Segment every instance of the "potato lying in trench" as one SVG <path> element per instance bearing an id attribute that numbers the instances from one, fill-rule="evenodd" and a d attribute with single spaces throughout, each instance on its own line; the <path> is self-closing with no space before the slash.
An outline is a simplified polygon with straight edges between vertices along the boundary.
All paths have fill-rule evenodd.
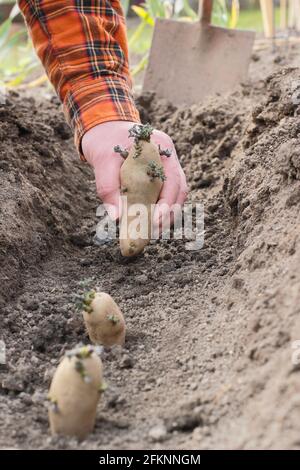
<path id="1" fill-rule="evenodd" d="M 108 293 L 91 291 L 85 295 L 82 303 L 83 315 L 84 321 L 91 341 L 96 344 L 104 346 L 123 345 L 125 341 L 125 332 L 126 328 L 124 318 L 121 311 L 116 303 Z"/>
<path id="2" fill-rule="evenodd" d="M 121 186 L 121 195 L 127 197 L 127 204 L 123 205 L 120 223 L 120 247 L 122 255 L 128 257 L 135 256 L 143 251 L 144 247 L 149 243 L 151 237 L 152 227 L 152 219 L 151 206 L 157 203 L 161 189 L 166 178 L 164 172 L 161 160 L 161 155 L 170 156 L 171 152 L 168 150 L 162 150 L 150 141 L 153 128 L 149 125 L 136 124 L 129 132 L 130 137 L 134 137 L 134 144 L 129 152 L 118 146 L 114 147 L 115 152 L 120 153 L 125 160 L 121 168 L 120 174 Z M 137 204 L 143 207 L 142 212 L 137 208 Z M 144 220 L 144 225 L 138 222 Z"/>
<path id="3" fill-rule="evenodd" d="M 98 402 L 104 387 L 102 372 L 102 363 L 92 346 L 85 346 L 68 351 L 57 368 L 53 377 L 48 396 L 49 404 L 48 414 L 49 418 L 51 434 L 77 437 L 79 440 L 83 440 L 93 430 L 96 416 L 96 411 Z"/>

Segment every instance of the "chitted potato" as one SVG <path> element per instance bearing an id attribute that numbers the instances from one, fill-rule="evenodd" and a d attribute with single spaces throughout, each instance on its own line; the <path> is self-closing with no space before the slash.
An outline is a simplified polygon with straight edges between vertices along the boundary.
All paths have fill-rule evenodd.
<path id="1" fill-rule="evenodd" d="M 100 397 L 104 389 L 102 361 L 95 352 L 95 348 L 91 346 L 83 346 L 67 352 L 57 368 L 53 377 L 48 396 L 49 403 L 48 416 L 49 416 L 50 428 L 52 435 L 75 436 L 81 441 L 93 430 L 95 422 L 97 405 Z"/>
<path id="2" fill-rule="evenodd" d="M 122 196 L 126 196 L 126 203 L 123 203 L 122 214 L 120 222 L 120 247 L 122 255 L 128 257 L 135 256 L 140 253 L 149 242 L 151 237 L 152 227 L 152 215 L 151 208 L 155 205 L 157 201 L 164 182 L 166 178 L 162 164 L 160 155 L 171 156 L 168 150 L 162 151 L 154 144 L 150 140 L 153 129 L 150 125 L 144 125 L 136 124 L 130 131 L 129 135 L 134 138 L 134 144 L 129 152 L 120 148 L 120 146 L 115 146 L 115 151 L 121 154 L 125 159 L 120 171 L 121 189 Z M 142 220 L 146 222 L 142 226 L 138 223 Z M 142 205 L 142 212 L 136 205 Z"/>
<path id="3" fill-rule="evenodd" d="M 85 294 L 82 304 L 84 321 L 91 341 L 96 344 L 106 346 L 123 345 L 125 341 L 125 335 L 126 327 L 124 318 L 120 309 L 116 303 L 110 295 L 104 292 L 98 292 L 92 291 Z"/>

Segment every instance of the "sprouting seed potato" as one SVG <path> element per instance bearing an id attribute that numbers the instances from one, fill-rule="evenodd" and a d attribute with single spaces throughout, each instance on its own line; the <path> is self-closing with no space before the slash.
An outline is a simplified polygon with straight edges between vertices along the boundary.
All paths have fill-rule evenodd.
<path id="1" fill-rule="evenodd" d="M 107 347 L 115 345 L 124 345 L 126 327 L 124 318 L 120 309 L 116 303 L 110 295 L 104 292 L 99 292 L 91 291 L 85 295 L 82 303 L 83 315 L 84 320 L 90 340 L 95 344 Z"/>
<path id="2" fill-rule="evenodd" d="M 96 416 L 97 405 L 102 392 L 104 390 L 102 362 L 94 350 L 93 346 L 84 346 L 67 352 L 57 368 L 53 377 L 48 396 L 49 404 L 48 414 L 49 418 L 51 434 L 77 437 L 79 440 L 83 440 L 93 430 Z"/>
<path id="3" fill-rule="evenodd" d="M 130 131 L 130 136 L 134 138 L 134 144 L 130 151 L 122 150 L 119 145 L 115 147 L 115 151 L 121 154 L 125 160 L 121 168 L 120 174 L 121 186 L 121 194 L 127 198 L 127 206 L 123 207 L 120 225 L 120 248 L 123 256 L 130 257 L 138 255 L 150 241 L 152 229 L 152 217 L 151 208 L 158 200 L 161 189 L 166 178 L 164 172 L 161 159 L 162 154 L 170 157 L 170 151 L 160 149 L 154 144 L 150 140 L 153 130 L 150 125 L 142 125 L 136 124 Z M 136 227 L 136 222 L 138 215 L 135 209 L 137 204 L 142 205 L 147 210 L 146 225 L 145 230 L 140 230 L 140 227 Z"/>

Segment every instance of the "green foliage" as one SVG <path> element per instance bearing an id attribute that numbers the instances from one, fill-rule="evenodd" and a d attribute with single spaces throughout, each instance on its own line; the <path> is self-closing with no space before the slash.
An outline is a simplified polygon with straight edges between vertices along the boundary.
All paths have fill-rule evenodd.
<path id="1" fill-rule="evenodd" d="M 213 24 L 226 27 L 227 26 L 229 26 L 230 19 L 230 15 L 229 15 L 226 3 L 226 0 L 219 0 L 214 2 L 213 6 L 212 21 Z"/>
<path id="2" fill-rule="evenodd" d="M 260 9 L 256 8 L 252 8 L 245 10 L 241 10 L 240 13 L 237 24 L 237 29 L 250 29 L 258 31 L 263 31 L 263 26 L 262 15 Z M 278 7 L 274 9 L 275 17 L 275 25 L 277 29 L 280 25 L 280 8 Z"/>
<path id="3" fill-rule="evenodd" d="M 16 4 L 10 15 L 0 26 L 0 85 L 9 86 L 16 86 L 22 84 L 31 73 L 39 67 L 39 63 L 28 37 L 25 26 L 15 32 L 13 26 L 13 19 L 20 13 Z"/>
<path id="4" fill-rule="evenodd" d="M 127 16 L 129 9 L 130 4 L 130 0 L 121 0 L 122 7 L 124 12 L 124 15 Z"/>
<path id="5" fill-rule="evenodd" d="M 198 16 L 197 14 L 190 5 L 189 0 L 183 0 L 183 11 L 185 15 L 189 18 L 194 19 L 192 20 L 197 20 Z"/>

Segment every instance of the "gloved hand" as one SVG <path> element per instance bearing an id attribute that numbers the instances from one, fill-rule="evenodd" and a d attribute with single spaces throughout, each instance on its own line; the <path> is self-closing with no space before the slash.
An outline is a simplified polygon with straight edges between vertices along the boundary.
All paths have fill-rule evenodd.
<path id="1" fill-rule="evenodd" d="M 124 161 L 120 154 L 114 152 L 114 147 L 119 144 L 121 148 L 130 149 L 133 144 L 133 139 L 129 137 L 129 130 L 136 123 L 125 121 L 113 121 L 97 125 L 85 133 L 82 142 L 82 150 L 86 159 L 94 169 L 96 182 L 97 192 L 110 216 L 114 221 L 121 216 L 120 197 L 120 168 Z M 185 175 L 179 162 L 174 145 L 170 137 L 162 131 L 155 130 L 151 138 L 152 142 L 164 149 L 172 150 L 171 157 L 161 156 L 165 172 L 166 180 L 161 191 L 159 200 L 156 206 L 154 213 L 153 221 L 158 227 L 163 222 L 166 216 L 169 217 L 170 207 L 175 203 L 182 206 L 187 196 L 187 187 Z"/>

